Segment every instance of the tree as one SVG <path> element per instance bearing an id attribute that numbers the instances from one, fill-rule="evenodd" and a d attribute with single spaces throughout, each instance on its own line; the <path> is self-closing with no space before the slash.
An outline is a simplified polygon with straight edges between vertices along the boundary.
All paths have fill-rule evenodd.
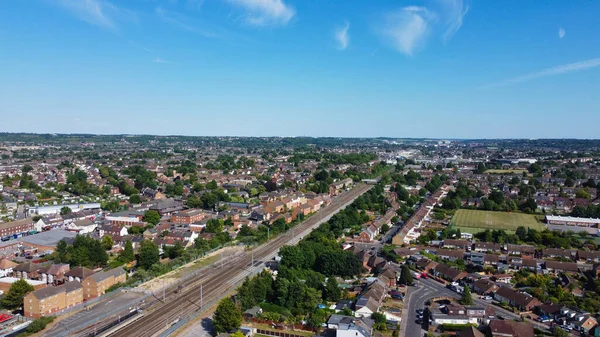
<path id="1" fill-rule="evenodd" d="M 120 261 L 125 262 L 123 263 L 128 263 L 134 260 L 135 258 L 132 242 L 128 239 L 125 244 L 124 250 L 121 252 L 119 257 Z"/>
<path id="2" fill-rule="evenodd" d="M 568 177 L 565 179 L 564 186 L 568 187 L 572 187 L 574 186 L 574 182 L 573 181 L 570 177 Z"/>
<path id="3" fill-rule="evenodd" d="M 144 269 L 148 269 L 154 264 L 159 262 L 159 253 L 158 246 L 153 242 L 148 240 L 144 240 L 140 242 L 140 246 L 137 263 L 140 267 Z"/>
<path id="4" fill-rule="evenodd" d="M 160 221 L 161 218 L 159 213 L 155 210 L 149 210 L 144 213 L 143 221 L 147 222 L 153 225 L 157 225 Z"/>
<path id="5" fill-rule="evenodd" d="M 341 297 L 341 290 L 335 277 L 329 277 L 326 282 L 323 293 L 323 297 L 327 300 L 333 302 L 337 302 Z"/>
<path id="6" fill-rule="evenodd" d="M 464 290 L 461 296 L 460 303 L 464 305 L 472 305 L 473 303 L 473 301 L 471 293 L 469 286 L 465 286 L 464 289 Z"/>
<path id="7" fill-rule="evenodd" d="M 232 334 L 231 333 L 231 337 L 245 337 L 245 335 L 239 330 L 237 331 Z"/>
<path id="8" fill-rule="evenodd" d="M 552 336 L 557 337 L 569 337 L 569 333 L 556 325 L 555 324 L 554 329 Z"/>
<path id="9" fill-rule="evenodd" d="M 219 233 L 223 231 L 224 221 L 220 219 L 211 219 L 207 221 L 207 222 L 205 230 L 207 233 Z"/>
<path id="10" fill-rule="evenodd" d="M 218 333 L 226 332 L 231 331 L 240 327 L 242 320 L 242 313 L 240 309 L 236 306 L 230 297 L 228 297 L 221 300 L 218 305 L 213 316 L 213 324 L 216 331 Z"/>
<path id="11" fill-rule="evenodd" d="M 525 241 L 527 237 L 527 229 L 523 226 L 519 226 L 516 231 L 516 235 L 521 241 Z"/>
<path id="12" fill-rule="evenodd" d="M 129 201 L 132 204 L 137 204 L 141 203 L 141 198 L 139 194 L 133 194 L 135 195 L 131 195 Z"/>
<path id="13" fill-rule="evenodd" d="M 386 223 L 381 226 L 381 231 L 380 229 L 381 234 L 385 234 L 386 233 L 390 230 L 390 226 Z"/>
<path id="14" fill-rule="evenodd" d="M 184 248 L 181 242 L 177 241 L 174 246 L 168 248 L 170 249 L 167 250 L 167 254 L 170 259 L 174 259 L 179 257 L 183 255 L 184 251 Z"/>
<path id="15" fill-rule="evenodd" d="M 371 319 L 373 319 L 375 323 L 386 323 L 387 320 L 385 315 L 381 313 L 377 312 L 376 312 L 371 315 Z"/>
<path id="16" fill-rule="evenodd" d="M 15 310 L 21 308 L 23 304 L 23 299 L 28 292 L 35 291 L 33 287 L 23 279 L 19 279 L 11 285 L 8 291 L 5 295 L 0 301 L 3 308 L 10 310 Z"/>
<path id="17" fill-rule="evenodd" d="M 591 198 L 591 196 L 585 189 L 581 189 L 576 192 L 576 198 L 589 199 Z"/>
<path id="18" fill-rule="evenodd" d="M 412 284 L 413 282 L 413 278 L 408 267 L 409 266 L 403 265 L 401 268 L 401 274 L 399 280 L 400 283 L 406 285 Z"/>
<path id="19" fill-rule="evenodd" d="M 111 250 L 114 244 L 113 238 L 107 235 L 106 235 L 102 237 L 101 241 L 102 247 L 106 250 Z"/>
<path id="20" fill-rule="evenodd" d="M 72 213 L 72 209 L 71 208 L 67 206 L 63 206 L 60 210 L 60 215 L 68 215 Z"/>

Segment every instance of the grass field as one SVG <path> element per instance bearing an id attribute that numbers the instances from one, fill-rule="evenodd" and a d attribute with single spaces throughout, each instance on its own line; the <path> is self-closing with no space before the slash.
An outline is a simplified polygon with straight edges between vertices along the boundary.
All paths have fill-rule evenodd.
<path id="1" fill-rule="evenodd" d="M 528 171 L 524 169 L 490 169 L 488 170 L 487 170 L 483 173 L 494 174 L 505 174 L 509 175 L 513 174 L 522 175 L 523 173 Z"/>
<path id="2" fill-rule="evenodd" d="M 502 229 L 512 233 L 520 226 L 528 227 L 539 230 L 543 230 L 544 226 L 534 215 L 519 213 L 498 212 L 460 209 L 456 211 L 456 212 L 452 220 L 453 227 L 461 229 L 462 232 L 475 233 L 488 229 Z"/>

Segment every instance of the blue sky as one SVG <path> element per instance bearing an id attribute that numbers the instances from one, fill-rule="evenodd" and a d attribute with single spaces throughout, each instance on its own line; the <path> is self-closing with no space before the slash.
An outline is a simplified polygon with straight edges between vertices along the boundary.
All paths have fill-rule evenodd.
<path id="1" fill-rule="evenodd" d="M 0 6 L 0 131 L 17 132 L 175 134 L 189 135 L 395 137 L 476 138 L 599 138 L 600 114 L 600 1 L 486 1 L 432 0 L 428 1 L 280 0 L 4 0 Z"/>

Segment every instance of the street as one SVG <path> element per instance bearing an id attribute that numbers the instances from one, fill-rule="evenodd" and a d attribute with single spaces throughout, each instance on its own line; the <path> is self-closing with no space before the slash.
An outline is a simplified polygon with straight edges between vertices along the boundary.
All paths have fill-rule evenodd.
<path id="1" fill-rule="evenodd" d="M 416 282 L 418 287 L 408 287 L 405 299 L 400 336 L 408 336 L 412 337 L 423 336 L 424 332 L 419 324 L 416 323 L 417 317 L 416 309 L 424 309 L 425 303 L 432 298 L 444 296 L 452 297 L 457 299 L 461 298 L 459 294 L 447 288 L 442 284 L 432 279 L 421 279 Z M 473 294 L 473 304 L 485 307 L 492 306 L 495 312 L 507 318 L 514 319 L 520 319 L 520 315 L 514 313 L 494 305 L 489 301 L 479 299 L 477 294 Z M 548 331 L 548 326 L 539 322 L 526 320 L 536 328 Z"/>

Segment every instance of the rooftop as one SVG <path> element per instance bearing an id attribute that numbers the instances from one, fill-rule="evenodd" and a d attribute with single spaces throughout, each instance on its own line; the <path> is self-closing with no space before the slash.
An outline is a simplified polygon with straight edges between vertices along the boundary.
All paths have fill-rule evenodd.
<path id="1" fill-rule="evenodd" d="M 61 240 L 67 238 L 74 238 L 78 233 L 57 229 L 56 229 L 20 238 L 18 240 L 26 244 L 31 244 L 41 246 L 55 246 Z"/>

